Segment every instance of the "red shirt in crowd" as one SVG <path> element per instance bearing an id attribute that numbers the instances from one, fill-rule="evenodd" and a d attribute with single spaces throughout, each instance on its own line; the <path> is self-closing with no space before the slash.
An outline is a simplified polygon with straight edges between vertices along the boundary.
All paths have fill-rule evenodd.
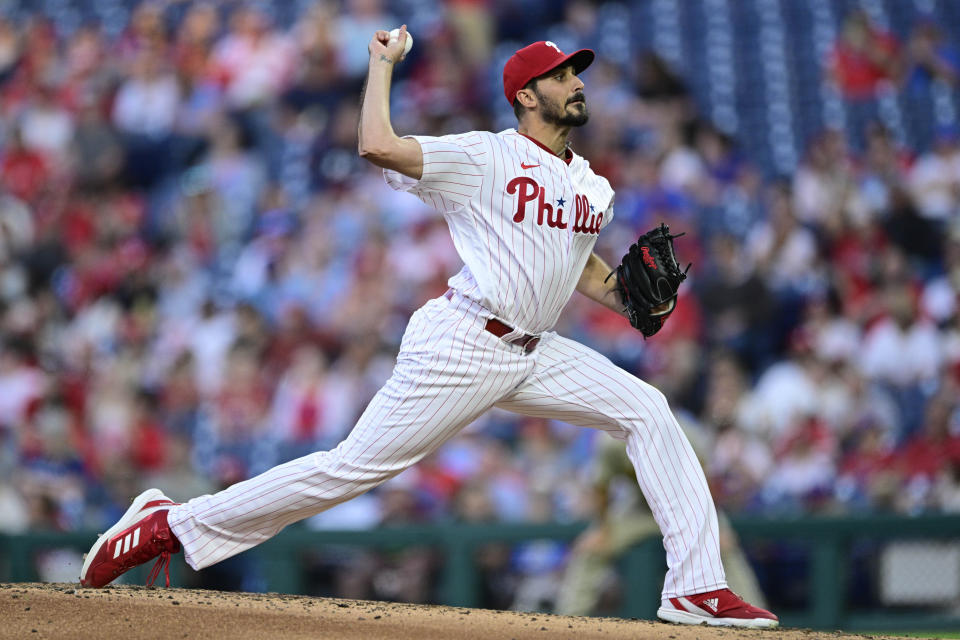
<path id="1" fill-rule="evenodd" d="M 33 202 L 40 194 L 50 176 L 50 171 L 41 153 L 22 147 L 9 150 L 4 156 L 0 166 L 0 174 L 3 186 L 13 195 L 27 203 Z"/>
<path id="2" fill-rule="evenodd" d="M 877 62 L 877 58 L 888 57 L 895 55 L 899 47 L 897 40 L 889 33 L 871 30 L 868 36 L 868 42 L 861 48 L 855 48 L 842 40 L 835 46 L 831 56 L 831 65 L 837 85 L 845 97 L 853 99 L 867 99 L 874 97 L 879 84 L 884 81 L 892 79 L 889 70 Z M 872 49 L 873 55 L 866 52 Z"/>

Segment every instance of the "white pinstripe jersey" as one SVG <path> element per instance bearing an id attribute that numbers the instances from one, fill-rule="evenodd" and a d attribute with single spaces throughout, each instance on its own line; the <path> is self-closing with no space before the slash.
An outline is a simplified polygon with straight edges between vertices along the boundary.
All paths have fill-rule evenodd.
<path id="1" fill-rule="evenodd" d="M 510 326 L 525 333 L 536 334 L 552 328 L 572 294 L 600 231 L 613 218 L 613 191 L 606 179 L 595 174 L 586 160 L 571 151 L 566 162 L 536 141 L 510 128 L 497 134 L 483 131 L 439 137 L 411 136 L 421 144 L 423 155 L 423 175 L 418 181 L 391 170 L 383 171 L 387 183 L 396 190 L 411 192 L 446 216 L 456 249 L 466 265 L 448 281 L 450 286 L 487 309 Z"/>

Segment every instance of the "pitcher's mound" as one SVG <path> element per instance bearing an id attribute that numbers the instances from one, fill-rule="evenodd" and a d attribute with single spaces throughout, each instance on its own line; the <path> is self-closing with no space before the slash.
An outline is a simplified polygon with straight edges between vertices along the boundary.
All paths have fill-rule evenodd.
<path id="1" fill-rule="evenodd" d="M 605 639 L 707 640 L 740 638 L 797 640 L 859 638 L 864 637 L 799 630 L 738 630 L 678 626 L 661 623 L 604 618 L 566 617 L 552 615 L 295 596 L 122 586 L 99 590 L 78 588 L 77 584 L 0 584 L 0 638 L 68 638 L 72 640 L 113 638 L 170 640 L 210 638 L 253 639 L 415 640 Z"/>

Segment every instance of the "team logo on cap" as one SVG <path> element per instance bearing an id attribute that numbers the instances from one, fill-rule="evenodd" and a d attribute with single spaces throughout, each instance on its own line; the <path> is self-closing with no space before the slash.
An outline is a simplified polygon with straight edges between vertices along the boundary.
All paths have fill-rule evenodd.
<path id="1" fill-rule="evenodd" d="M 554 42 L 550 41 L 545 41 L 544 45 L 554 48 L 557 52 L 561 54 L 563 53 L 560 49 Z"/>

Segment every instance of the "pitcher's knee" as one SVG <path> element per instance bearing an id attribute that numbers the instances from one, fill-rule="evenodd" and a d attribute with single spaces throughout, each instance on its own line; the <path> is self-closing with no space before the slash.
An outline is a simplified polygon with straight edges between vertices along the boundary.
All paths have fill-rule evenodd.
<path id="1" fill-rule="evenodd" d="M 669 402 L 664 393 L 655 387 L 644 383 L 643 388 L 645 398 L 649 404 L 651 404 L 653 409 L 660 413 L 669 414 L 670 412 Z"/>
<path id="2" fill-rule="evenodd" d="M 642 382 L 643 386 L 639 388 L 634 401 L 622 420 L 617 420 L 628 438 L 632 435 L 639 435 L 642 439 L 653 430 L 663 433 L 674 430 L 681 430 L 671 410 L 666 396 L 659 390 Z"/>

